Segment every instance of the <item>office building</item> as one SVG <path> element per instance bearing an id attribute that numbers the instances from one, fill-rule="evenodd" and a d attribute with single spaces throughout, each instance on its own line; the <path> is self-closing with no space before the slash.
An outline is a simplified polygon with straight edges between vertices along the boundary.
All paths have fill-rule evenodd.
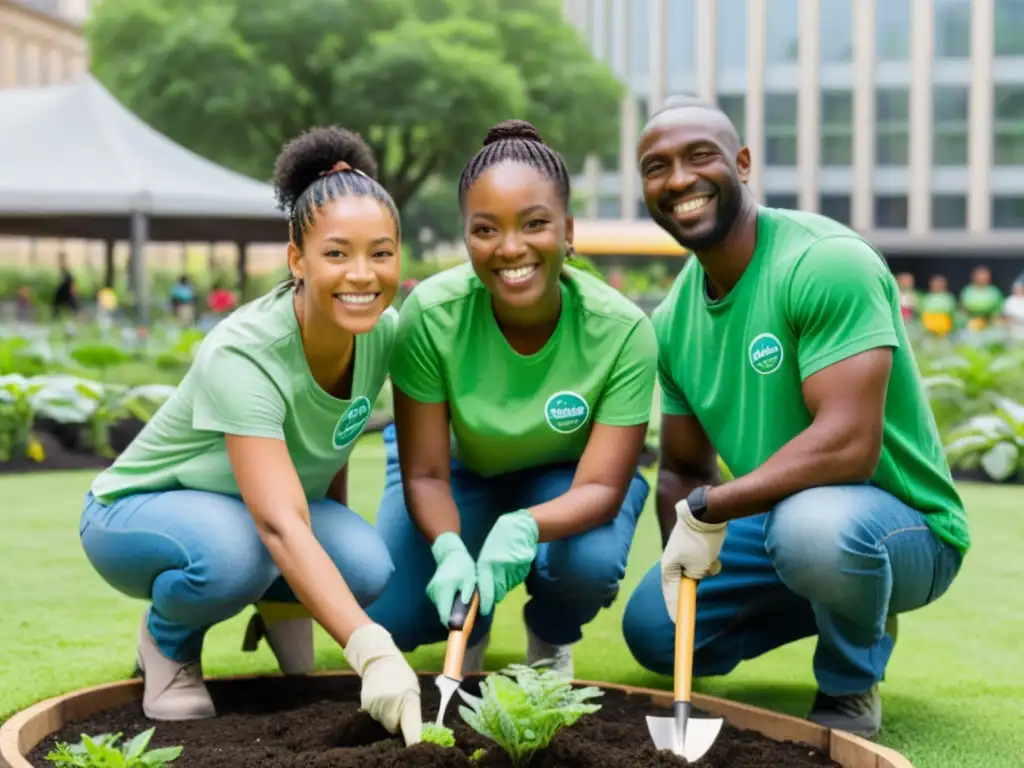
<path id="1" fill-rule="evenodd" d="M 89 0 L 0 0 L 0 88 L 8 87 L 48 85 L 68 81 L 87 70 L 87 48 L 81 25 L 89 10 Z"/>
<path id="2" fill-rule="evenodd" d="M 636 139 L 649 113 L 670 95 L 688 93 L 714 101 L 732 118 L 753 156 L 752 190 L 765 204 L 821 212 L 870 234 L 892 252 L 955 245 L 1017 251 L 1024 258 L 1024 0 L 564 0 L 564 13 L 629 89 L 621 104 L 621 142 L 617 156 L 591 159 L 577 184 L 591 217 L 633 219 L 646 217 L 635 160 Z"/>

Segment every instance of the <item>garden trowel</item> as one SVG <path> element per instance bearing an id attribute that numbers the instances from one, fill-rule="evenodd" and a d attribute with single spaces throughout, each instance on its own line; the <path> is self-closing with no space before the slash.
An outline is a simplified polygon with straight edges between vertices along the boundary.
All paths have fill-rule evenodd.
<path id="1" fill-rule="evenodd" d="M 468 605 L 461 599 L 461 595 L 457 593 L 449 619 L 449 634 L 443 672 L 435 678 L 435 683 L 440 692 L 440 702 L 436 724 L 442 725 L 445 712 L 450 700 L 461 685 L 463 665 L 468 639 L 473 629 L 479 606 L 479 592 L 475 589 Z"/>
<path id="2" fill-rule="evenodd" d="M 673 717 L 646 716 L 651 739 L 658 750 L 670 750 L 691 763 L 696 762 L 712 747 L 725 721 L 720 718 L 691 718 L 691 691 L 696 611 L 697 582 L 684 576 L 680 583 L 676 621 L 675 640 Z"/>

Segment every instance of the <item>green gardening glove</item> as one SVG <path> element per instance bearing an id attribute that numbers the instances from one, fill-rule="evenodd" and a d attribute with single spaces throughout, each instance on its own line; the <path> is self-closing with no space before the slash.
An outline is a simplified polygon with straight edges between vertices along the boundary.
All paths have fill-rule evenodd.
<path id="1" fill-rule="evenodd" d="M 484 542 L 477 563 L 477 584 L 480 598 L 479 611 L 482 616 L 490 614 L 495 604 L 501 601 L 510 590 L 526 579 L 537 552 L 539 533 L 536 521 L 525 509 L 500 516 Z"/>
<path id="2" fill-rule="evenodd" d="M 442 534 L 436 538 L 431 548 L 437 567 L 433 576 L 426 588 L 427 595 L 436 606 L 442 624 L 448 626 L 451 611 L 457 594 L 459 594 L 464 602 L 468 603 L 476 586 L 476 565 L 458 534 L 449 531 Z"/>

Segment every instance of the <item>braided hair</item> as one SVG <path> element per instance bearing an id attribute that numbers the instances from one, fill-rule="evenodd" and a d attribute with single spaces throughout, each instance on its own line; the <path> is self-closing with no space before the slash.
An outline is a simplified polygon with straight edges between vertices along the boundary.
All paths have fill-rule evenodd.
<path id="1" fill-rule="evenodd" d="M 469 162 L 461 174 L 459 186 L 459 207 L 464 211 L 465 198 L 472 184 L 489 168 L 506 161 L 523 163 L 535 169 L 555 184 L 556 192 L 566 211 L 570 212 L 571 192 L 570 176 L 564 161 L 560 154 L 546 145 L 535 127 L 527 121 L 513 119 L 500 122 L 491 128 L 485 138 L 482 147 Z M 604 275 L 589 262 L 577 256 L 571 247 L 565 263 L 604 281 Z"/>
<path id="2" fill-rule="evenodd" d="M 316 211 L 329 202 L 342 197 L 369 197 L 381 203 L 392 216 L 400 237 L 400 220 L 398 210 L 391 196 L 377 180 L 378 166 L 371 148 L 359 134 L 337 126 L 312 128 L 293 138 L 282 148 L 275 165 L 274 186 L 279 208 L 288 214 L 290 239 L 301 251 L 305 235 L 312 225 Z M 293 276 L 283 282 L 283 288 L 294 288 L 298 284 Z"/>
<path id="3" fill-rule="evenodd" d="M 571 195 L 570 177 L 561 155 L 546 145 L 535 127 L 527 121 L 513 119 L 500 122 L 489 130 L 480 149 L 469 162 L 461 174 L 459 186 L 459 198 L 460 208 L 464 207 L 465 196 L 472 184 L 488 169 L 506 160 L 525 164 L 535 169 L 555 184 L 558 196 L 568 212 Z"/>

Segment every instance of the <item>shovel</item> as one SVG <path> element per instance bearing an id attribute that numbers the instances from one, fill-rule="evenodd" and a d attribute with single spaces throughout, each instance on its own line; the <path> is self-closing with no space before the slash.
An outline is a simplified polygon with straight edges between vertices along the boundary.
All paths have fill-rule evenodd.
<path id="1" fill-rule="evenodd" d="M 468 605 L 461 599 L 461 595 L 457 593 L 449 619 L 449 634 L 443 672 L 435 678 L 435 683 L 440 693 L 440 702 L 436 723 L 442 725 L 445 712 L 451 699 L 460 686 L 462 679 L 463 662 L 468 640 L 473 628 L 479 607 L 479 592 L 475 589 Z"/>
<path id="2" fill-rule="evenodd" d="M 696 762 L 712 747 L 725 721 L 720 718 L 691 718 L 691 693 L 696 607 L 697 582 L 684 576 L 680 581 L 675 637 L 674 686 L 673 717 L 647 716 L 648 730 L 657 750 L 670 750 L 690 763 Z"/>

